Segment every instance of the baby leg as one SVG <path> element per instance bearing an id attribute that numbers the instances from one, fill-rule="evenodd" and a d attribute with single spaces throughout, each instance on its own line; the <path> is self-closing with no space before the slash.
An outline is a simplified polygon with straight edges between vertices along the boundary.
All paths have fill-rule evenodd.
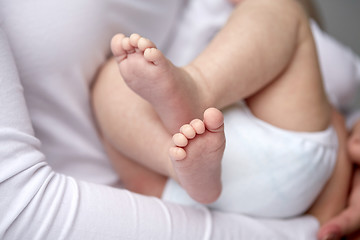
<path id="1" fill-rule="evenodd" d="M 118 70 L 117 64 L 113 59 L 107 62 L 99 73 L 98 78 L 92 88 L 92 103 L 96 119 L 102 136 L 111 147 L 125 157 L 133 160 L 163 175 L 172 176 L 176 174 L 168 173 L 173 169 L 168 156 L 168 149 L 172 146 L 171 135 L 164 126 L 151 105 L 132 91 L 124 82 Z"/>
<path id="2" fill-rule="evenodd" d="M 149 196 L 152 196 L 160 198 L 161 197 L 168 178 L 164 175 L 160 174 L 129 158 L 119 151 L 111 144 L 105 139 L 103 139 L 103 143 L 107 154 L 112 163 L 113 168 L 118 174 L 121 182 L 121 186 L 130 191 L 133 192 Z"/>
<path id="3" fill-rule="evenodd" d="M 246 0 L 238 4 L 226 25 L 203 52 L 193 62 L 182 68 L 178 68 L 173 65 L 155 48 L 153 43 L 137 35 L 126 38 L 122 35 L 118 35 L 113 39 L 112 46 L 113 53 L 117 57 L 120 71 L 124 76 L 126 82 L 131 89 L 152 104 L 167 128 L 173 133 L 177 131 L 178 127 L 196 117 L 208 107 L 216 107 L 220 109 L 242 99 L 247 99 L 249 106 L 256 116 L 276 126 L 291 130 L 304 131 L 316 131 L 325 129 L 329 123 L 330 110 L 323 88 L 314 43 L 306 16 L 301 8 L 296 2 L 288 0 L 271 1 L 261 0 Z"/>
<path id="4" fill-rule="evenodd" d="M 302 8 L 295 1 L 283 0 L 277 1 L 255 0 L 246 0 L 238 4 L 228 22 L 204 51 L 186 69 L 197 70 L 193 75 L 200 86 L 206 86 L 205 106 L 213 106 L 220 109 L 241 99 L 246 99 L 251 110 L 257 117 L 281 128 L 298 131 L 316 131 L 323 130 L 328 127 L 330 120 L 330 108 L 324 92 L 315 46 L 307 18 Z"/>
<path id="5" fill-rule="evenodd" d="M 170 149 L 171 162 L 168 155 L 171 144 L 171 136 L 166 129 L 150 105 L 128 88 L 118 72 L 114 61 L 109 61 L 102 70 L 93 88 L 93 102 L 94 110 L 109 156 L 120 175 L 126 182 L 127 187 L 136 192 L 158 196 L 160 191 L 150 191 L 149 187 L 161 190 L 164 184 L 164 176 L 155 176 L 154 173 L 148 172 L 144 169 L 134 165 L 130 159 L 147 167 L 160 174 L 171 177 L 179 181 L 198 200 L 204 202 L 210 202 L 215 200 L 221 191 L 220 176 L 220 163 L 225 143 L 223 128 L 223 118 L 221 112 L 215 109 L 209 109 L 204 114 L 204 121 L 196 120 L 192 121 L 190 125 L 184 125 L 181 129 L 181 134 L 174 135 L 174 141 L 179 144 L 179 138 L 187 141 L 194 137 L 186 146 L 184 144 Z M 136 176 L 138 172 L 142 172 L 142 177 Z M 195 192 L 199 188 L 199 194 Z M 200 181 L 194 183 L 194 180 Z"/>

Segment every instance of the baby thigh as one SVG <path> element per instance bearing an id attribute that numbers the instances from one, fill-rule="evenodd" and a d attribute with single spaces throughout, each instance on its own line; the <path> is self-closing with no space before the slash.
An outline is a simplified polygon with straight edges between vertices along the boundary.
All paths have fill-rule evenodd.
<path id="1" fill-rule="evenodd" d="M 299 36 L 302 36 L 298 43 L 294 45 L 295 50 L 286 67 L 273 81 L 251 96 L 246 99 L 247 104 L 255 116 L 271 124 L 280 128 L 295 131 L 317 132 L 325 129 L 329 126 L 331 119 L 331 109 L 326 96 L 323 84 L 314 41 L 309 24 L 306 19 L 303 19 L 298 31 Z M 272 61 L 279 61 L 277 58 Z"/>

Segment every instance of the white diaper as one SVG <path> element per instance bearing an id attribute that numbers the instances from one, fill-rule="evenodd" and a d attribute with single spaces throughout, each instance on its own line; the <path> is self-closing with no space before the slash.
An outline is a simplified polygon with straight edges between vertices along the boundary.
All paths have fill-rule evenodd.
<path id="1" fill-rule="evenodd" d="M 222 174 L 223 190 L 219 199 L 208 206 L 223 211 L 236 212 L 258 217 L 284 218 L 298 215 L 306 211 L 316 198 L 331 174 L 336 161 L 338 141 L 336 133 L 333 127 L 321 132 L 311 133 L 287 131 L 273 126 L 255 117 L 243 102 L 232 106 L 224 111 L 225 122 L 226 146 L 222 164 Z M 189 205 L 198 204 L 188 196 L 186 192 L 173 180 L 168 180 L 163 195 L 163 200 Z"/>

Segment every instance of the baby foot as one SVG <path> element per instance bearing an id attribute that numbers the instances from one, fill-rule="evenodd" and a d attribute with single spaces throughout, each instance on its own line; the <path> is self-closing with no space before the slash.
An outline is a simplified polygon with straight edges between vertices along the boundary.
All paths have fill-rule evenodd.
<path id="1" fill-rule="evenodd" d="M 176 146 L 169 149 L 169 154 L 178 180 L 181 185 L 193 199 L 201 203 L 206 204 L 213 202 L 219 197 L 222 188 L 221 181 L 221 161 L 225 147 L 224 122 L 223 116 L 221 112 L 214 108 L 209 108 L 204 113 L 204 120 L 195 119 L 188 124 L 183 125 L 178 133 L 173 136 L 173 141 Z"/>
<path id="2" fill-rule="evenodd" d="M 200 111 L 199 102 L 199 94 L 195 83 L 189 74 L 181 68 L 176 67 L 163 55 L 161 51 L 156 48 L 154 43 L 149 40 L 144 38 L 137 34 L 132 34 L 129 38 L 119 34 L 114 37 L 111 44 L 113 52 L 117 60 L 122 77 L 128 86 L 135 92 L 153 105 L 154 108 L 167 128 L 173 133 L 177 131 L 181 125 L 198 116 Z"/>

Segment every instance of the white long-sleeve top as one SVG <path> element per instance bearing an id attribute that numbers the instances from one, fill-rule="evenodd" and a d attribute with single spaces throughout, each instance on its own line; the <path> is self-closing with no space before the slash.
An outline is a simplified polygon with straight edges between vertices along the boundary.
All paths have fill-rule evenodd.
<path id="1" fill-rule="evenodd" d="M 239 215 L 210 211 L 204 208 L 191 208 L 163 202 L 158 199 L 142 196 L 109 186 L 116 185 L 118 178 L 111 168 L 99 140 L 91 110 L 89 98 L 89 86 L 98 68 L 109 54 L 109 39 L 117 32 L 137 32 L 154 40 L 160 48 L 166 47 L 168 37 L 181 8 L 181 0 L 133 0 L 129 1 L 113 0 L 94 1 L 84 0 L 50 1 L 46 0 L 10 1 L 0 1 L 0 239 L 189 239 L 313 239 L 318 225 L 314 218 L 302 217 L 290 220 L 261 220 Z"/>

